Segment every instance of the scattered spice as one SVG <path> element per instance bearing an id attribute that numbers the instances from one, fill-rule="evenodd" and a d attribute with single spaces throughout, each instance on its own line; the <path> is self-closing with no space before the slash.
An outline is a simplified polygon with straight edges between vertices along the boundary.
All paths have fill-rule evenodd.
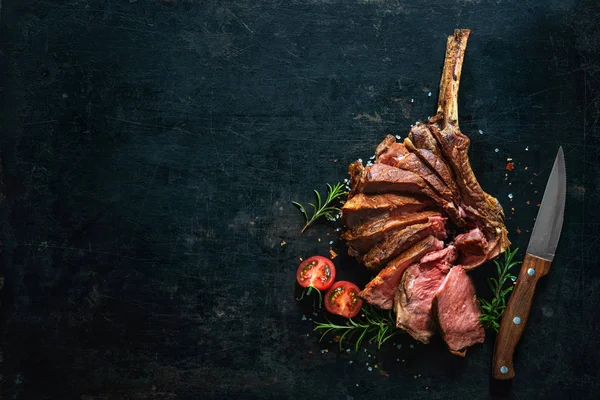
<path id="1" fill-rule="evenodd" d="M 321 242 L 321 238 L 318 238 L 318 242 Z"/>
<path id="2" fill-rule="evenodd" d="M 330 254 L 330 258 L 332 259 L 335 259 L 337 257 L 337 253 L 333 250 L 331 249 L 329 250 Z"/>
<path id="3" fill-rule="evenodd" d="M 529 200 L 525 202 L 527 203 L 525 204 L 530 205 L 530 201 Z"/>
<path id="4" fill-rule="evenodd" d="M 525 167 L 524 170 L 527 171 L 528 169 L 528 167 Z"/>
<path id="5" fill-rule="evenodd" d="M 537 176 L 537 173 L 533 173 L 534 176 Z"/>
<path id="6" fill-rule="evenodd" d="M 287 244 L 285 240 L 282 240 L 280 244 L 280 246 L 285 246 Z"/>
<path id="7" fill-rule="evenodd" d="M 507 162 L 506 169 L 508 171 L 513 171 L 514 169 L 514 164 L 513 162 L 509 162 L 508 164 Z"/>
<path id="8" fill-rule="evenodd" d="M 535 206 L 540 207 L 541 205 L 541 203 L 539 203 Z"/>
<path id="9" fill-rule="evenodd" d="M 379 370 L 380 375 L 387 377 L 389 377 L 389 375 L 386 371 L 382 370 Z"/>
<path id="10" fill-rule="evenodd" d="M 336 163 L 337 161 L 337 159 L 334 159 L 333 162 Z"/>
<path id="11" fill-rule="evenodd" d="M 522 233 L 521 232 L 521 231 L 518 227 L 516 230 L 517 235 L 518 234 Z"/>

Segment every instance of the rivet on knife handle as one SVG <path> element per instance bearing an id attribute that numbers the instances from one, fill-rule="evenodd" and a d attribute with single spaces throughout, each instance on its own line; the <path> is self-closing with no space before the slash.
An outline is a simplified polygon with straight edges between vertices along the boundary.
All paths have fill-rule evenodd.
<path id="1" fill-rule="evenodd" d="M 501 322 L 499 331 L 496 339 L 492 374 L 495 379 L 512 379 L 515 374 L 513 363 L 513 355 L 516 347 L 524 331 L 528 318 L 536 285 L 539 278 L 547 274 L 552 262 L 541 258 L 526 254 L 517 281 L 516 286 L 510 297 Z"/>

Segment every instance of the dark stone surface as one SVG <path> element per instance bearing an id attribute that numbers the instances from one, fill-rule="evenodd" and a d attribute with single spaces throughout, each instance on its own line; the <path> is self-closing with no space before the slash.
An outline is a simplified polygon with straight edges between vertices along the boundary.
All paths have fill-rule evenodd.
<path id="1" fill-rule="evenodd" d="M 0 139 L 5 199 L 1 201 L 2 328 L 1 391 L 5 399 L 268 399 L 299 398 L 364 399 L 598 398 L 599 385 L 600 279 L 598 248 L 600 166 L 600 33 L 596 1 L 392 1 L 298 1 L 2 0 L 0 22 Z M 348 164 L 359 157 L 367 159 L 386 132 L 405 136 L 411 123 L 434 113 L 446 37 L 455 28 L 472 28 L 464 69 L 460 100 L 461 129 L 472 138 L 471 161 L 484 188 L 499 198 L 509 217 L 507 222 L 514 245 L 524 250 L 557 146 L 564 146 L 570 186 L 563 235 L 551 273 L 539 287 L 529 324 L 516 355 L 517 376 L 510 386 L 490 382 L 493 335 L 462 359 L 449 354 L 439 339 L 428 345 L 413 344 L 404 334 L 393 340 L 404 347 L 340 355 L 333 346 L 312 335 L 307 305 L 297 303 L 294 276 L 299 257 L 328 253 L 335 226 L 321 224 L 299 235 L 303 220 L 290 201 L 311 201 L 310 190 L 344 178 Z M 340 277 L 366 282 L 367 273 L 343 254 L 336 259 Z M 480 294 L 490 270 L 484 267 L 474 273 Z M 517 169 L 505 180 L 506 157 L 513 157 Z M 379 364 L 371 373 L 364 363 Z"/>

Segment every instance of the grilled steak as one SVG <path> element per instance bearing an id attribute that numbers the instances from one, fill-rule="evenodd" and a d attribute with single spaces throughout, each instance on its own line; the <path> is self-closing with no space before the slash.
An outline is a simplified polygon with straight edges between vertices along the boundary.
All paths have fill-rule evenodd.
<path id="1" fill-rule="evenodd" d="M 446 219 L 438 217 L 430 217 L 428 222 L 423 224 L 413 225 L 401 230 L 395 231 L 390 234 L 381 242 L 374 246 L 362 257 L 362 261 L 366 267 L 377 271 L 389 261 L 426 236 L 433 235 L 441 239 L 446 239 L 446 234 L 444 224 Z"/>
<path id="2" fill-rule="evenodd" d="M 369 303 L 383 309 L 392 309 L 394 297 L 400 282 L 405 271 L 411 264 L 418 263 L 421 258 L 430 252 L 442 249 L 444 244 L 442 241 L 430 235 L 409 248 L 400 255 L 389 262 L 385 268 L 379 272 L 377 276 L 367 284 L 364 290 L 359 293 L 360 297 Z"/>
<path id="3" fill-rule="evenodd" d="M 394 307 L 396 314 L 396 327 L 406 330 L 413 338 L 427 344 L 435 332 L 435 326 L 432 311 L 432 303 L 438 289 L 443 282 L 457 256 L 456 247 L 450 246 L 443 249 L 430 253 L 424 257 L 419 264 L 414 264 L 407 269 L 395 297 Z"/>
<path id="4" fill-rule="evenodd" d="M 440 213 L 436 211 L 425 211 L 418 213 L 405 214 L 397 216 L 386 216 L 373 219 L 346 232 L 341 237 L 347 241 L 348 245 L 360 253 L 364 253 L 378 243 L 384 241 L 385 237 L 395 231 L 414 225 L 422 224 L 428 222 L 431 217 L 441 217 Z"/>
<path id="5" fill-rule="evenodd" d="M 399 143 L 397 143 L 395 137 L 388 135 L 377 147 L 375 152 L 376 158 L 376 162 L 389 165 L 392 165 L 394 159 L 403 157 L 409 153 L 405 146 Z"/>
<path id="6" fill-rule="evenodd" d="M 342 207 L 342 223 L 350 228 L 368 222 L 371 218 L 392 217 L 420 212 L 432 204 L 431 200 L 423 196 L 392 194 L 367 195 L 360 193 L 348 200 Z"/>
<path id="7" fill-rule="evenodd" d="M 475 293 L 475 289 L 471 280 L 462 267 L 458 266 L 452 268 L 435 294 L 434 308 L 442 335 L 452 353 L 465 357 L 467 347 L 484 341 L 485 333 L 479 320 L 480 314 L 479 305 Z"/>
<path id="8" fill-rule="evenodd" d="M 440 204 L 444 202 L 442 198 L 430 187 L 424 179 L 415 172 L 404 170 L 380 163 L 376 163 L 371 166 L 364 168 L 357 184 L 357 191 L 365 193 L 388 193 L 392 192 L 405 193 L 413 193 L 425 195 Z"/>
<path id="9" fill-rule="evenodd" d="M 346 231 L 343 235 L 349 246 L 349 253 L 373 271 L 381 271 L 359 295 L 369 303 L 388 310 L 393 304 L 396 315 L 397 326 L 407 331 L 416 339 L 426 343 L 434 333 L 436 325 L 432 310 L 435 299 L 439 324 L 451 352 L 464 356 L 467 347 L 483 339 L 483 331 L 477 319 L 479 314 L 472 284 L 465 271 L 472 269 L 497 256 L 510 246 L 502 208 L 497 200 L 482 189 L 471 167 L 468 155 L 470 140 L 460 131 L 458 123 L 458 92 L 465 49 L 470 30 L 457 30 L 448 39 L 436 115 L 424 123 L 416 123 L 401 143 L 389 134 L 376 148 L 374 164 L 365 166 L 360 162 L 352 163 L 349 168 L 351 190 L 342 211 Z M 450 225 L 453 237 L 449 238 L 447 248 L 440 239 L 447 239 L 446 223 Z"/>

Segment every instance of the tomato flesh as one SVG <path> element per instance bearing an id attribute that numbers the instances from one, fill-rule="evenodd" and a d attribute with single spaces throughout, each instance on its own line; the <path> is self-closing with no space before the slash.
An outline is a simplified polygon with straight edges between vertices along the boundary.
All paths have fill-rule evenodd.
<path id="1" fill-rule="evenodd" d="M 320 290 L 326 290 L 333 284 L 336 274 L 336 270 L 331 260 L 321 256 L 312 256 L 302 262 L 298 268 L 297 275 L 297 282 L 303 287 L 313 287 Z"/>
<path id="2" fill-rule="evenodd" d="M 359 313 L 363 302 L 358 296 L 360 289 L 353 283 L 346 281 L 338 281 L 326 292 L 324 301 L 326 310 L 333 314 L 340 315 L 346 318 L 353 318 Z"/>

